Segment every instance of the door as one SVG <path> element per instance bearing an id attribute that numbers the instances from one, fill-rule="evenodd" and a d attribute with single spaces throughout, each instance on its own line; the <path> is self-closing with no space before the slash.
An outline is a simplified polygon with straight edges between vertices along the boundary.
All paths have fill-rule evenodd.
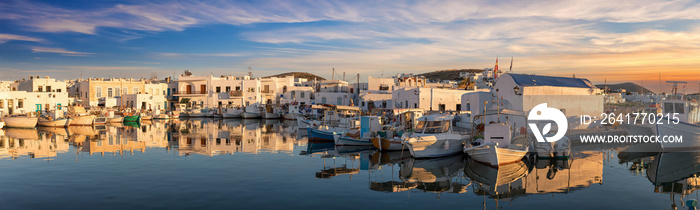
<path id="1" fill-rule="evenodd" d="M 186 88 L 186 92 L 187 94 L 191 94 L 192 92 L 192 86 L 191 85 L 187 85 Z"/>
<path id="2" fill-rule="evenodd" d="M 205 86 L 204 84 L 200 86 L 200 93 L 202 94 L 206 94 L 207 89 L 206 88 L 206 84 Z"/>
<path id="3" fill-rule="evenodd" d="M 38 112 L 42 111 L 42 104 L 35 104 L 36 108 L 36 110 L 34 111 Z"/>

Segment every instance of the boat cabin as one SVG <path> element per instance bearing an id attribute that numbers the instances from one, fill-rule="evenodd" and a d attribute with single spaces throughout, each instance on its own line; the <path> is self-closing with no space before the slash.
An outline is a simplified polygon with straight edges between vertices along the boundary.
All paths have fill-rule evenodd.
<path id="1" fill-rule="evenodd" d="M 454 116 L 450 114 L 433 114 L 425 116 L 418 118 L 418 119 L 414 128 L 414 132 L 417 133 L 429 134 L 444 133 L 451 132 L 452 130 L 451 123 Z"/>
<path id="2" fill-rule="evenodd" d="M 665 100 L 662 104 L 663 113 L 665 118 L 665 114 L 670 114 L 668 118 L 673 118 L 673 114 L 677 112 L 677 116 L 681 122 L 692 124 L 696 124 L 700 123 L 700 108 L 697 103 L 692 102 L 684 100 Z"/>

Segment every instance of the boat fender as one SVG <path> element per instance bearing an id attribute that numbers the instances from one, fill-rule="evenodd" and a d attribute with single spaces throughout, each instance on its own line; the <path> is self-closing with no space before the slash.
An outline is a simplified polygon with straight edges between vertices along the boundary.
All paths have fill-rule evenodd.
<path id="1" fill-rule="evenodd" d="M 445 140 L 443 146 L 445 151 L 447 151 L 449 148 L 449 141 L 447 140 Z"/>
<path id="2" fill-rule="evenodd" d="M 694 210 L 698 208 L 696 208 L 697 206 L 697 200 L 693 199 L 691 199 L 686 201 L 686 206 L 687 206 L 689 210 Z"/>

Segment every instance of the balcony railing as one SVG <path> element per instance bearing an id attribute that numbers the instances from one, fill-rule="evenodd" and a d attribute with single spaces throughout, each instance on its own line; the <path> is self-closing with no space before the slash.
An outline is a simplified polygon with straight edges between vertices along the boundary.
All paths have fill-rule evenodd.
<path id="1" fill-rule="evenodd" d="M 229 94 L 230 97 L 241 97 L 242 95 L 242 91 L 230 91 Z"/>
<path id="2" fill-rule="evenodd" d="M 262 93 L 268 94 L 273 93 L 275 92 L 271 90 L 263 90 Z"/>
<path id="3" fill-rule="evenodd" d="M 194 95 L 203 94 L 207 94 L 206 91 L 178 91 L 174 93 L 176 94 L 174 95 Z"/>

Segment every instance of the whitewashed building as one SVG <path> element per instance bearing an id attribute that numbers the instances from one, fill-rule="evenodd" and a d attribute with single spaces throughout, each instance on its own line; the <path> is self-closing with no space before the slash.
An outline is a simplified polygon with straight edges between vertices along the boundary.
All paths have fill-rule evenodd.
<path id="1" fill-rule="evenodd" d="M 470 91 L 463 90 L 430 88 L 413 87 L 402 87 L 392 91 L 392 96 L 394 108 L 421 108 L 425 110 L 442 111 L 457 111 L 461 110 L 462 102 L 461 104 L 462 95 Z"/>
<path id="2" fill-rule="evenodd" d="M 69 104 L 68 94 L 65 92 L 58 93 L 54 92 L 37 92 L 15 91 L 2 91 L 0 94 L 0 116 L 33 112 L 41 110 L 45 111 L 50 110 L 61 109 Z"/>
<path id="3" fill-rule="evenodd" d="M 145 110 L 162 110 L 168 108 L 168 103 L 164 95 L 144 94 L 126 94 L 128 95 L 123 95 L 119 98 L 118 102 L 118 106 L 127 108 Z"/>
<path id="4" fill-rule="evenodd" d="M 355 93 L 351 93 L 348 84 L 348 82 L 339 80 L 326 80 L 321 82 L 317 85 L 317 89 L 315 93 L 315 103 L 320 104 L 343 105 L 349 105 L 354 104 L 353 98 Z"/>
<path id="5" fill-rule="evenodd" d="M 293 86 L 292 87 L 288 87 L 287 92 L 283 93 L 281 98 L 280 100 L 282 104 L 296 102 L 302 104 L 312 104 L 310 103 L 314 101 L 314 87 Z"/>

